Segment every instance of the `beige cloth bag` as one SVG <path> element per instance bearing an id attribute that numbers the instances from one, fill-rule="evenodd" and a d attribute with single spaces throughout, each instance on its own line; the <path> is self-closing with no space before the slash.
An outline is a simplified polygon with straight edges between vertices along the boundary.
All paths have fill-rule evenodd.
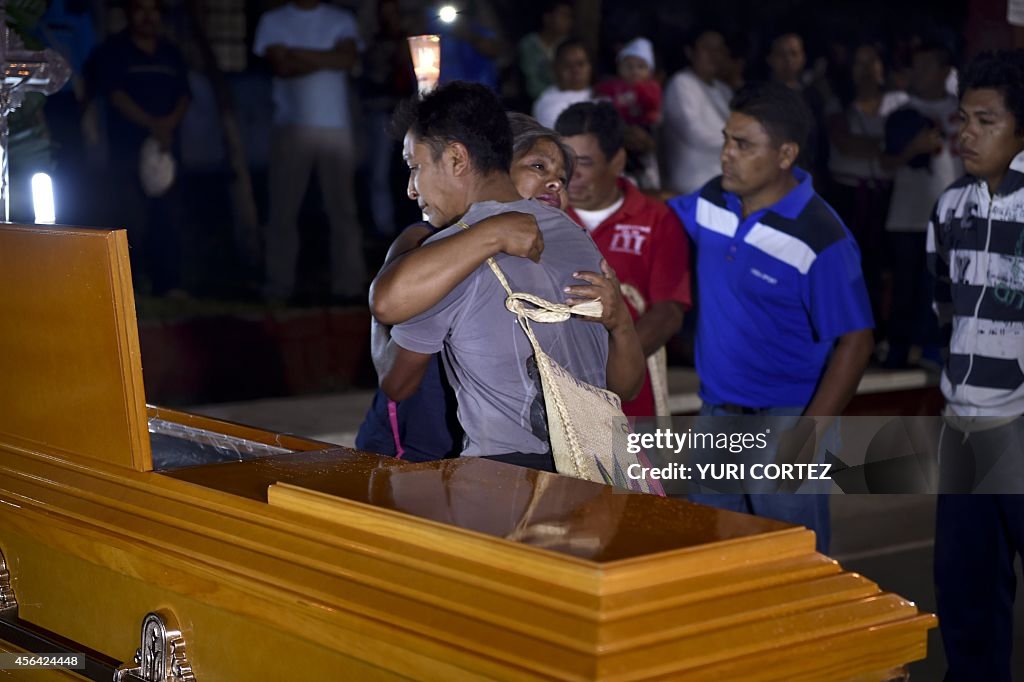
<path id="1" fill-rule="evenodd" d="M 667 370 L 667 349 L 663 346 L 654 353 L 647 357 L 647 365 L 655 403 L 655 416 L 671 416 L 669 405 L 669 396 Z M 620 285 L 623 296 L 639 314 L 643 315 L 646 310 L 646 302 L 639 290 L 629 284 L 624 283 Z"/>
<path id="2" fill-rule="evenodd" d="M 638 464 L 649 469 L 651 465 L 643 452 L 633 454 L 628 452 L 626 435 L 632 431 L 616 394 L 578 379 L 543 352 L 530 326 L 530 320 L 546 323 L 555 323 L 568 320 L 572 314 L 600 318 L 603 304 L 597 300 L 574 306 L 550 302 L 530 294 L 512 292 L 507 280 L 494 260 L 490 257 L 488 264 L 507 293 L 506 308 L 516 315 L 533 348 L 544 394 L 550 442 L 556 470 L 561 474 L 635 491 L 664 495 L 660 482 L 654 479 L 630 476 L 630 464 Z M 615 429 L 621 433 L 621 438 L 614 438 Z"/>

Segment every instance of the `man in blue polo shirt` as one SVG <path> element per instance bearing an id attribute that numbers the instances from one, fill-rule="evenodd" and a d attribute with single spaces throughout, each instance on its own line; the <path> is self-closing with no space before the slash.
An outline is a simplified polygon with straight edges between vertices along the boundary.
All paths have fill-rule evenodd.
<path id="1" fill-rule="evenodd" d="M 698 303 L 696 363 L 701 382 L 702 416 L 761 415 L 765 422 L 743 417 L 741 431 L 757 431 L 770 424 L 769 447 L 755 454 L 761 461 L 787 457 L 795 440 L 814 434 L 814 425 L 798 418 L 838 416 L 853 396 L 871 352 L 873 322 L 856 243 L 834 211 L 814 192 L 811 176 L 795 165 L 814 122 L 799 93 L 770 82 L 740 89 L 730 104 L 731 113 L 723 132 L 722 174 L 695 193 L 670 200 L 696 246 Z M 768 489 L 744 484 L 741 494 L 703 494 L 690 496 L 701 503 L 805 525 L 817 533 L 819 551 L 827 551 L 829 535 L 828 496 L 815 494 L 756 494 Z M 819 444 L 835 432 L 822 430 L 826 420 L 818 420 Z"/>

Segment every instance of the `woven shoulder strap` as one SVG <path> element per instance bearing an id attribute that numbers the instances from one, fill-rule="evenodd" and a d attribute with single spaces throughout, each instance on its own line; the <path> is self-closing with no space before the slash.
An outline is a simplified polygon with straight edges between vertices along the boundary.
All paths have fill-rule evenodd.
<path id="1" fill-rule="evenodd" d="M 493 258 L 488 258 L 487 263 L 507 294 L 505 307 L 516 316 L 531 342 L 536 352 L 541 350 L 538 342 L 529 325 L 529 320 L 545 323 L 563 322 L 573 315 L 587 317 L 600 318 L 603 312 L 603 306 L 600 299 L 596 299 L 572 306 L 553 302 L 531 294 L 520 292 L 513 292 L 503 272 Z M 464 230 L 470 227 L 465 222 L 460 221 L 455 225 Z M 530 304 L 532 307 L 523 304 Z"/>

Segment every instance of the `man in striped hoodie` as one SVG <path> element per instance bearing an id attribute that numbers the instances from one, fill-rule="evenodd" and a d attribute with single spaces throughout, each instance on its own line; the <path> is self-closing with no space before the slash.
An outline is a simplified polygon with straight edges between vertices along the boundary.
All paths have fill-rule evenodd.
<path id="1" fill-rule="evenodd" d="M 967 174 L 948 188 L 938 200 L 929 225 L 927 243 L 929 263 L 936 280 L 934 308 L 942 325 L 952 327 L 948 355 L 940 385 L 946 400 L 945 424 L 939 446 L 942 492 L 975 494 L 941 494 L 938 499 L 935 552 L 935 572 L 940 624 L 949 667 L 945 680 L 1011 680 L 1012 614 L 1016 581 L 1013 560 L 1024 551 L 1024 418 L 1024 299 L 1024 50 L 982 54 L 963 72 L 960 83 L 960 148 Z"/>

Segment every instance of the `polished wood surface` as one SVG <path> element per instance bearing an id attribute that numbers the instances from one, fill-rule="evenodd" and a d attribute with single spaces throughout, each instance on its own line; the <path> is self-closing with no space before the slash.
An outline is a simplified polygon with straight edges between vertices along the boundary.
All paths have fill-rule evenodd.
<path id="1" fill-rule="evenodd" d="M 0 321 L 0 375 L 4 390 L 0 394 L 0 442 L 55 451 L 71 452 L 141 470 L 151 468 L 140 355 L 128 260 L 128 247 L 124 231 L 94 230 L 54 227 L 0 225 Z"/>
<path id="2" fill-rule="evenodd" d="M 393 459 L 340 448 L 330 451 L 278 455 L 245 462 L 231 462 L 165 473 L 171 477 L 267 502 L 269 490 L 279 492 L 273 504 L 285 507 L 296 489 L 324 493 L 329 500 L 343 499 L 361 504 L 344 505 L 356 514 L 372 515 L 398 525 L 433 521 L 422 528 L 462 529 L 506 539 L 597 562 L 614 562 L 740 538 L 753 542 L 758 538 L 770 543 L 806 547 L 808 533 L 775 521 L 738 514 L 718 514 L 709 508 L 652 496 L 629 494 L 607 486 L 475 458 L 464 458 L 409 465 Z M 327 515 L 342 514 L 340 501 Z M 389 509 L 403 514 L 386 514 Z"/>
<path id="3" fill-rule="evenodd" d="M 354 678 L 627 680 L 668 678 L 694 680 L 884 679 L 881 672 L 924 655 L 925 633 L 935 619 L 813 551 L 813 535 L 804 529 L 657 497 L 616 493 L 602 486 L 486 461 L 468 460 L 412 465 L 339 448 L 180 470 L 171 474 L 137 472 L 80 458 L 6 451 L 0 459 L 0 507 L 0 547 L 14 568 L 24 618 L 114 657 L 129 657 L 142 615 L 152 608 L 170 606 L 187 628 L 195 654 L 194 664 L 204 680 L 293 679 L 286 676 L 247 677 L 257 669 L 284 670 L 271 651 L 257 652 L 243 662 L 222 652 L 251 649 L 270 637 L 298 657 L 294 672 L 351 671 Z"/>

